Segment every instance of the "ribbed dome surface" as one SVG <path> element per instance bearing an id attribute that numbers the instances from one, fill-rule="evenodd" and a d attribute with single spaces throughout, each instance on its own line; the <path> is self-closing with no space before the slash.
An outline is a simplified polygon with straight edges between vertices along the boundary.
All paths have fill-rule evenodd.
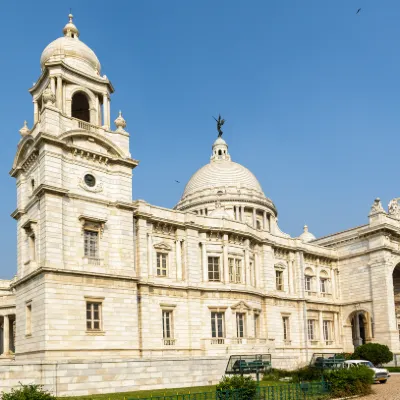
<path id="1" fill-rule="evenodd" d="M 260 185 L 256 178 L 248 169 L 237 163 L 227 160 L 220 160 L 205 165 L 194 174 L 186 185 L 182 198 L 188 195 L 202 190 L 207 188 L 227 186 L 232 186 L 251 189 L 263 193 Z"/>
<path id="2" fill-rule="evenodd" d="M 75 38 L 65 36 L 57 39 L 49 44 L 44 50 L 41 56 L 40 62 L 43 69 L 45 63 L 55 61 L 63 61 L 67 64 L 86 73 L 99 75 L 101 66 L 98 59 L 94 52 L 84 43 L 75 37 Z"/>

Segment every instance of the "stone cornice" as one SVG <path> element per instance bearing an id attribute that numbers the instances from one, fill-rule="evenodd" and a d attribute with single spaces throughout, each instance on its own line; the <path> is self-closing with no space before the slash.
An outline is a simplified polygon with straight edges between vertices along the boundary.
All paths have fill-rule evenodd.
<path id="1" fill-rule="evenodd" d="M 10 285 L 11 289 L 16 287 L 41 274 L 51 273 L 67 275 L 84 276 L 88 276 L 102 279 L 119 280 L 138 282 L 139 278 L 130 276 L 107 274 L 97 272 L 79 271 L 67 269 L 60 269 L 48 267 L 40 267 L 38 268 L 22 278 L 15 281 Z"/>
<path id="2" fill-rule="evenodd" d="M 13 219 L 18 220 L 22 217 L 21 216 L 26 214 L 26 210 L 24 209 L 18 209 L 18 208 L 12 212 L 10 216 L 11 216 Z"/>
<path id="3" fill-rule="evenodd" d="M 83 72 L 72 67 L 68 65 L 62 61 L 56 61 L 54 62 L 49 62 L 45 63 L 45 67 L 46 67 L 37 81 L 28 91 L 32 94 L 34 92 L 38 89 L 41 83 L 49 74 L 48 67 L 59 66 L 63 69 L 79 77 L 83 77 L 88 80 L 98 83 L 107 85 L 110 91 L 110 93 L 114 93 L 114 87 L 109 79 L 103 79 L 101 76 L 97 77 L 93 75 Z"/>
<path id="4" fill-rule="evenodd" d="M 44 184 L 40 184 L 34 191 L 31 196 L 36 196 L 39 198 L 43 196 L 45 194 L 51 194 L 61 196 L 65 196 L 69 191 L 69 190 L 62 188 L 54 186 Z"/>

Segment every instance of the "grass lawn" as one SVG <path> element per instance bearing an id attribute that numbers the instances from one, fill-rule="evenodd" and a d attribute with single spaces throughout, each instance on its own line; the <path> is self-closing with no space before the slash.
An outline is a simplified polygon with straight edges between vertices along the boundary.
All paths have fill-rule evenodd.
<path id="1" fill-rule="evenodd" d="M 60 397 L 59 400 L 126 400 L 129 398 L 137 399 L 154 397 L 167 395 L 166 396 L 181 394 L 197 393 L 206 392 L 215 392 L 215 385 L 211 386 L 205 386 L 182 388 L 167 389 L 151 390 L 146 390 L 131 392 L 92 395 L 71 397 Z M 284 382 L 268 381 L 260 381 L 260 386 L 272 386 L 283 385 L 288 384 Z"/>

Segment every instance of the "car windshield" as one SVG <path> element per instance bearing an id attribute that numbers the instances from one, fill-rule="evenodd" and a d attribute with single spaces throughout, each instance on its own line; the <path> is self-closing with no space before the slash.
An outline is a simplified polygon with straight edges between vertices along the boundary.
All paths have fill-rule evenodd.
<path id="1" fill-rule="evenodd" d="M 374 368 L 374 366 L 371 362 L 367 361 L 360 363 L 361 364 L 371 368 Z"/>

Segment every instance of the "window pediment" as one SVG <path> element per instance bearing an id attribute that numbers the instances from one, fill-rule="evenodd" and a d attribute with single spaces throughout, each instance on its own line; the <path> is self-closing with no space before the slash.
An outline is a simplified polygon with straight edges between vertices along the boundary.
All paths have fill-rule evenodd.
<path id="1" fill-rule="evenodd" d="M 80 215 L 78 219 L 79 219 L 81 223 L 82 233 L 83 234 L 85 230 L 94 230 L 99 232 L 100 236 L 102 236 L 104 231 L 106 221 L 108 220 L 105 218 L 97 217 L 86 215 Z"/>
<path id="2" fill-rule="evenodd" d="M 274 268 L 278 270 L 282 270 L 286 269 L 286 265 L 284 263 L 280 262 L 276 264 L 275 263 Z"/>
<path id="3" fill-rule="evenodd" d="M 172 249 L 172 247 L 166 243 L 165 242 L 159 242 L 161 243 L 157 243 L 153 246 L 156 250 L 167 251 L 171 251 Z"/>
<path id="4" fill-rule="evenodd" d="M 236 305 L 231 306 L 231 309 L 236 311 L 237 312 L 244 312 L 251 311 L 252 309 L 248 304 L 243 301 L 241 301 L 235 304 Z"/>

